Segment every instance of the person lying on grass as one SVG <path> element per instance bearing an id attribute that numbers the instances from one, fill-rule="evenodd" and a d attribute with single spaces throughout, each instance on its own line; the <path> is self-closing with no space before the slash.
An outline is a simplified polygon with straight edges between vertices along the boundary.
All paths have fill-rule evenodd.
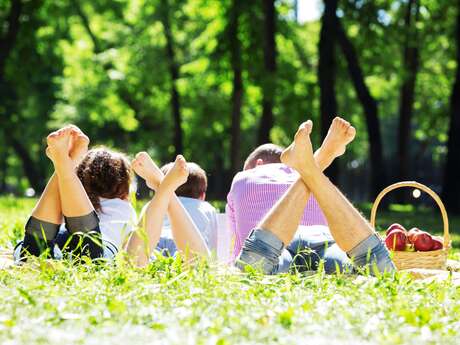
<path id="1" fill-rule="evenodd" d="M 255 149 L 248 157 L 244 164 L 244 170 L 236 175 L 233 180 L 231 189 L 227 197 L 227 214 L 231 230 L 234 234 L 234 247 L 233 262 L 240 252 L 243 244 L 250 233 L 286 192 L 299 179 L 299 174 L 293 169 L 282 163 L 280 157 L 284 149 L 274 144 L 264 144 Z M 295 235 L 286 246 L 285 254 L 294 257 L 297 265 L 302 265 L 303 269 L 316 270 L 320 262 L 320 258 L 324 260 L 324 268 L 327 273 L 335 272 L 337 267 L 341 270 L 349 261 L 347 255 L 335 243 L 327 226 L 327 222 L 315 198 L 311 195 L 303 210 L 301 219 Z M 321 169 L 325 169 L 332 163 L 334 159 L 344 154 L 345 148 L 354 138 L 355 134 L 354 129 L 347 133 L 342 130 L 343 119 L 335 118 L 321 147 L 314 154 Z M 302 254 L 298 252 L 302 247 Z"/>
<path id="2" fill-rule="evenodd" d="M 179 186 L 175 193 L 187 212 L 190 216 L 206 243 L 209 250 L 213 252 L 217 251 L 218 228 L 217 211 L 211 204 L 205 201 L 207 189 L 207 178 L 206 173 L 197 163 L 187 162 L 187 166 L 189 173 L 187 180 L 183 185 Z M 168 248 L 169 253 L 172 255 L 176 252 L 176 248 L 170 222 L 169 219 L 165 219 L 160 240 L 159 247 Z M 161 171 L 165 174 L 173 167 L 174 163 L 172 162 L 161 167 Z"/>
<path id="3" fill-rule="evenodd" d="M 261 220 L 265 215 L 296 180 L 298 176 L 296 171 L 281 163 L 280 158 L 283 148 L 271 143 L 258 146 L 246 159 L 242 170 L 234 176 L 227 198 L 226 213 L 232 237 L 232 261 L 234 261 L 240 252 L 244 241 L 252 230 Z M 305 208 L 298 232 L 301 226 L 328 225 L 315 199 L 311 197 Z M 325 233 L 318 236 L 318 240 L 331 240 L 330 234 Z"/>
<path id="4" fill-rule="evenodd" d="M 161 248 L 160 240 L 164 219 L 168 214 L 175 246 L 180 253 L 186 254 L 209 256 L 209 251 L 203 238 L 190 216 L 175 194 L 176 189 L 186 182 L 189 174 L 184 156 L 178 155 L 171 168 L 165 176 L 147 153 L 141 151 L 132 162 L 133 170 L 146 181 L 148 186 L 155 191 L 154 197 L 144 208 L 140 218 L 138 229 L 132 235 L 127 244 L 127 253 L 139 267 L 147 265 L 155 248 L 161 251 L 169 248 Z"/>
<path id="5" fill-rule="evenodd" d="M 131 177 L 130 163 L 123 154 L 104 148 L 98 148 L 88 151 L 89 139 L 77 126 L 70 125 L 48 134 L 46 154 L 53 164 L 55 171 L 35 207 L 25 227 L 24 239 L 15 250 L 16 260 L 24 259 L 26 254 L 37 256 L 44 255 L 51 258 L 58 258 L 63 253 L 69 253 L 77 257 L 84 255 L 93 258 L 112 258 L 121 248 L 136 223 L 136 213 L 128 200 Z"/>
<path id="6" fill-rule="evenodd" d="M 311 194 L 315 196 L 327 220 L 331 234 L 335 242 L 351 259 L 352 264 L 360 269 L 368 266 L 371 274 L 394 271 L 395 267 L 383 242 L 372 227 L 322 172 L 323 165 L 313 153 L 310 135 L 313 124 L 311 120 L 300 125 L 293 142 L 281 155 L 281 161 L 298 172 L 300 176 L 279 201 L 266 215 L 245 241 L 236 264 L 240 269 L 244 269 L 246 265 L 260 267 L 265 274 L 274 274 L 287 271 L 298 263 L 295 256 L 285 250 L 285 246 L 292 241 L 299 225 L 306 204 Z M 337 128 L 343 137 L 354 137 L 355 129 L 346 121 L 339 119 Z M 303 247 L 299 247 L 297 251 L 301 257 Z"/>

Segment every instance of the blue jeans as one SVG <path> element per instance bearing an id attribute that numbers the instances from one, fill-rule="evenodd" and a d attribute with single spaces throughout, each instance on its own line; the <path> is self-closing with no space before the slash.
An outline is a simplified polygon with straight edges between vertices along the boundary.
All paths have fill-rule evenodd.
<path id="1" fill-rule="evenodd" d="M 177 248 L 173 238 L 165 237 L 160 237 L 159 241 L 157 245 L 156 250 L 160 252 L 163 256 L 175 256 L 177 252 Z"/>
<path id="2" fill-rule="evenodd" d="M 266 274 L 273 274 L 287 272 L 293 268 L 299 271 L 317 269 L 320 259 L 324 259 L 324 268 L 327 273 L 336 272 L 337 268 L 341 271 L 346 267 L 362 268 L 371 267 L 371 273 L 380 272 L 390 272 L 395 270 L 395 266 L 391 260 L 387 249 L 377 234 L 371 235 L 347 253 L 340 250 L 333 240 L 309 239 L 307 233 L 298 233 L 290 244 L 285 249 L 283 243 L 271 232 L 261 229 L 254 229 L 246 240 L 236 264 L 241 270 L 247 265 L 260 268 Z"/>

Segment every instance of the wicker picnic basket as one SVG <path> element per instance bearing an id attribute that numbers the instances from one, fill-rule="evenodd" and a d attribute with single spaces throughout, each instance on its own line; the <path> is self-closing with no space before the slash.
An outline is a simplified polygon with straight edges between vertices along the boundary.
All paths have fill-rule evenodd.
<path id="1" fill-rule="evenodd" d="M 430 195 L 436 202 L 440 210 L 443 222 L 443 238 L 438 238 L 443 240 L 443 247 L 441 250 L 429 251 L 424 252 L 420 251 L 413 252 L 407 251 L 392 251 L 392 258 L 398 270 L 415 268 L 438 269 L 445 269 L 448 253 L 451 246 L 451 242 L 449 234 L 449 224 L 446 210 L 439 196 L 432 190 L 423 184 L 413 181 L 406 181 L 402 182 L 396 183 L 385 188 L 377 197 L 372 208 L 370 221 L 372 226 L 375 228 L 376 215 L 378 207 L 383 197 L 390 192 L 396 189 L 408 187 L 418 189 L 423 191 Z"/>

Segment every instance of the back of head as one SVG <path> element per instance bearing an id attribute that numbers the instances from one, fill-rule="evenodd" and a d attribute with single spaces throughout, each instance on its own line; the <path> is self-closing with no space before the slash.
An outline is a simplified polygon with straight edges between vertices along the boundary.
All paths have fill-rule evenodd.
<path id="1" fill-rule="evenodd" d="M 263 144 L 258 147 L 249 155 L 244 164 L 244 170 L 255 168 L 258 164 L 259 159 L 264 164 L 277 163 L 281 163 L 280 157 L 282 152 L 283 152 L 283 148 L 279 146 L 274 144 L 269 143 L 267 144 Z"/>
<path id="2" fill-rule="evenodd" d="M 124 154 L 102 147 L 93 149 L 89 151 L 77 168 L 77 174 L 83 185 L 95 209 L 100 212 L 100 202 L 99 198 L 115 199 L 116 198 L 124 199 L 128 197 L 131 179 L 131 169 L 129 161 Z"/>
<path id="3" fill-rule="evenodd" d="M 187 162 L 187 166 L 189 171 L 189 175 L 187 181 L 176 190 L 176 195 L 179 196 L 191 198 L 204 200 L 205 194 L 207 190 L 207 178 L 206 173 L 198 164 L 191 162 Z M 171 169 L 174 163 L 168 163 L 161 168 L 162 172 L 165 174 Z"/>

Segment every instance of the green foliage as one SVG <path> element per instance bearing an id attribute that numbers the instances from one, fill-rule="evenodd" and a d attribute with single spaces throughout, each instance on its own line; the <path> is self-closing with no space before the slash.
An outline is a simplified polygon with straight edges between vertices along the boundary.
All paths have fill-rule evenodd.
<path id="1" fill-rule="evenodd" d="M 132 154 L 145 149 L 161 162 L 172 160 L 174 125 L 171 107 L 171 72 L 162 17 L 168 13 L 179 77 L 175 84 L 179 92 L 185 155 L 190 160 L 199 162 L 213 178 L 223 176 L 227 184 L 230 165 L 230 144 L 232 76 L 228 26 L 229 14 L 233 1 L 210 2 L 205 0 L 133 1 L 65 1 L 35 0 L 24 2 L 18 36 L 1 75 L 0 122 L 6 135 L 0 137 L 0 189 L 7 185 L 21 191 L 28 186 L 23 170 L 25 158 L 12 145 L 6 134 L 20 141 L 29 153 L 41 185 L 51 167 L 44 155 L 43 137 L 51 130 L 72 121 L 89 134 L 94 144 L 115 146 Z M 288 144 L 299 122 L 310 117 L 319 125 L 319 84 L 317 79 L 319 22 L 297 23 L 293 17 L 293 1 L 276 1 L 277 19 L 276 27 L 277 63 L 276 80 L 267 80 L 263 62 L 264 22 L 262 1 L 236 1 L 240 14 L 238 37 L 240 41 L 244 88 L 241 121 L 241 159 L 254 147 L 262 109 L 262 90 L 276 82 L 274 108 L 275 124 L 271 132 L 272 141 L 282 145 Z M 420 38 L 415 43 L 420 49 L 421 66 L 417 78 L 411 146 L 414 178 L 429 178 L 431 184 L 440 185 L 438 172 L 444 159 L 450 91 L 456 66 L 453 40 L 456 8 L 443 1 L 422 1 L 417 29 Z M 383 0 L 379 1 L 340 1 L 338 14 L 357 52 L 367 85 L 378 103 L 387 163 L 391 167 L 395 157 L 400 86 L 405 77 L 401 64 L 405 32 L 402 24 L 406 8 L 406 2 Z M 349 149 L 347 160 L 356 162 L 360 168 L 355 171 L 343 163 L 347 175 L 363 172 L 368 155 L 368 137 L 362 107 L 355 94 L 344 58 L 338 49 L 337 95 L 340 114 L 352 121 L 359 134 Z M 11 1 L 1 0 L 0 5 L 0 20 L 6 20 Z M 320 144 L 319 131 L 315 129 L 313 136 L 315 146 Z M 430 162 L 430 176 L 418 163 Z M 6 25 L 0 32 L 0 37 L 6 34 Z"/>

